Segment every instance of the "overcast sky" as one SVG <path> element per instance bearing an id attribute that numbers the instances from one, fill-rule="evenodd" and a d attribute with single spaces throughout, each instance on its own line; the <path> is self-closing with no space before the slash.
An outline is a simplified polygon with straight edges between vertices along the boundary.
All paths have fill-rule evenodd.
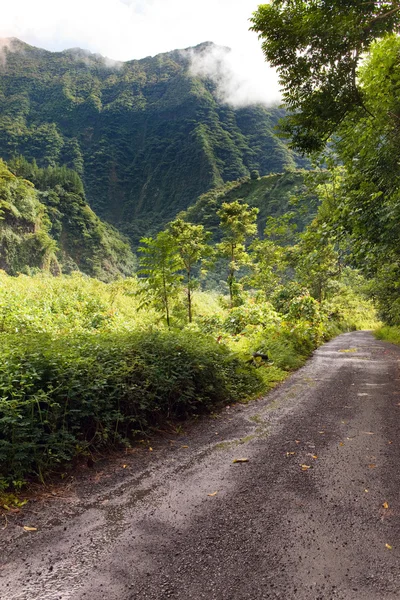
<path id="1" fill-rule="evenodd" d="M 1 11 L 0 28 L 0 37 L 17 37 L 30 44 L 50 50 L 62 50 L 73 47 L 80 47 L 116 60 L 136 59 L 179 48 L 184 48 L 208 41 L 231 47 L 233 51 L 229 66 L 242 89 L 248 87 L 247 94 L 256 100 L 275 101 L 278 97 L 276 78 L 269 70 L 264 60 L 256 34 L 249 31 L 249 19 L 260 3 L 252 0 L 49 0 L 0 0 Z"/>

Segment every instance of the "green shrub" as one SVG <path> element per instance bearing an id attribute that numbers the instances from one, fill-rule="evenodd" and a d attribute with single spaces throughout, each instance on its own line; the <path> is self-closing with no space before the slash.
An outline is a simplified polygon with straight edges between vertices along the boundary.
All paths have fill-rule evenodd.
<path id="1" fill-rule="evenodd" d="M 378 339 L 390 342 L 396 344 L 400 344 L 400 327 L 392 326 L 385 326 L 381 327 L 374 332 L 375 337 Z"/>
<path id="2" fill-rule="evenodd" d="M 53 339 L 47 334 L 27 335 L 23 336 L 3 335 L 0 356 L 0 477 L 19 480 L 31 475 L 40 477 L 81 453 L 91 451 L 110 444 L 127 443 L 136 433 L 165 422 L 212 410 L 218 406 L 253 396 L 263 390 L 262 375 L 251 366 L 247 365 L 225 347 L 208 338 L 192 333 L 147 332 L 128 334 L 104 334 L 96 336 L 78 335 Z"/>
<path id="3" fill-rule="evenodd" d="M 270 304 L 266 302 L 257 304 L 248 302 L 240 306 L 235 307 L 230 310 L 223 323 L 222 326 L 225 331 L 236 335 L 244 331 L 248 325 L 259 325 L 266 326 L 273 323 L 278 324 L 280 320 L 278 315 Z"/>

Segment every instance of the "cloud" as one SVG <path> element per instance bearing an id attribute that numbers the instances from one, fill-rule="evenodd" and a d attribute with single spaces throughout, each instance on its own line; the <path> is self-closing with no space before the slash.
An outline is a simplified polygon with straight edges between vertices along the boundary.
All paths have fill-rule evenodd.
<path id="1" fill-rule="evenodd" d="M 22 50 L 16 39 L 12 38 L 0 38 L 0 66 L 3 67 L 6 65 L 7 57 L 7 53 L 10 52 L 22 51 Z"/>
<path id="2" fill-rule="evenodd" d="M 240 107 L 257 104 L 262 104 L 269 106 L 281 102 L 281 96 L 279 92 L 277 73 L 272 69 L 268 69 L 263 61 L 256 60 L 254 55 L 244 52 L 239 49 L 231 49 L 224 47 L 211 45 L 201 52 L 189 51 L 191 63 L 190 68 L 191 73 L 202 78 L 210 78 L 216 85 L 216 89 L 219 100 L 235 107 Z"/>

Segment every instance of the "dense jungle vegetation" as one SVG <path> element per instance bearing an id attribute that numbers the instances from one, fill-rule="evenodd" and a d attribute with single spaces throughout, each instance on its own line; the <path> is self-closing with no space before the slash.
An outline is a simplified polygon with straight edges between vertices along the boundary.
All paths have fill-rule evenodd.
<path id="1" fill-rule="evenodd" d="M 101 221 L 87 204 L 82 181 L 76 172 L 65 167 L 56 167 L 38 168 L 35 162 L 30 163 L 21 157 L 10 160 L 9 167 L 0 158 L 0 268 L 13 275 L 38 269 L 52 272 L 54 275 L 78 270 L 107 281 L 119 276 L 132 274 L 135 264 L 135 258 L 128 242 L 110 225 Z"/>
<path id="2" fill-rule="evenodd" d="M 100 57 L 72 51 L 54 54 L 23 46 L 25 63 L 16 51 L 7 53 L 8 77 L 0 77 L 3 107 L 11 111 L 10 97 L 15 99 L 15 114 L 1 113 L 3 132 L 9 127 L 11 147 L 1 137 L 0 150 L 7 162 L 0 165 L 2 268 L 0 276 L 0 486 L 17 488 L 29 480 L 63 472 L 73 459 L 90 456 L 111 445 L 123 446 L 153 430 L 172 426 L 182 418 L 196 417 L 226 403 L 257 397 L 299 367 L 319 344 L 344 330 L 378 327 L 377 317 L 385 323 L 377 335 L 397 341 L 400 324 L 399 185 L 399 8 L 395 2 L 273 0 L 253 14 L 253 27 L 260 35 L 266 57 L 279 70 L 287 112 L 280 126 L 294 150 L 309 155 L 315 167 L 306 173 L 295 169 L 296 155 L 268 134 L 279 113 L 271 114 L 267 125 L 265 108 L 235 110 L 216 104 L 211 84 L 187 76 L 187 56 L 177 52 L 124 64 L 112 72 Z M 92 206 L 127 232 L 140 245 L 135 259 L 122 237 L 98 219 L 85 202 L 85 190 Z M 123 122 L 129 135 L 117 150 Z M 265 132 L 262 144 L 255 139 L 256 128 Z M 147 144 L 162 150 L 156 161 Z M 50 114 L 45 129 L 40 114 Z M 162 126 L 155 113 L 163 109 Z M 59 147 L 49 144 L 49 139 L 59 139 Z M 188 173 L 201 173 L 189 183 Z M 269 156 L 278 163 L 260 163 Z M 77 62 L 71 75 L 70 60 Z"/>

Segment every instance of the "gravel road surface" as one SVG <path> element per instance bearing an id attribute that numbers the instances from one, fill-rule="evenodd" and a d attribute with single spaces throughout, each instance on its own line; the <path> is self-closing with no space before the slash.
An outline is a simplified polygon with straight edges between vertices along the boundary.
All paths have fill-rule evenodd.
<path id="1" fill-rule="evenodd" d="M 375 340 L 369 332 L 355 332 L 339 336 L 319 349 L 305 366 L 265 398 L 243 406 L 228 407 L 218 415 L 156 439 L 127 454 L 100 461 L 59 488 L 52 488 L 20 513 L 0 522 L 0 600 L 201 600 L 256 600 L 267 599 L 298 600 L 400 600 L 400 348 Z M 35 527 L 37 531 L 23 531 L 23 526 Z M 248 462 L 232 462 L 243 457 Z"/>

